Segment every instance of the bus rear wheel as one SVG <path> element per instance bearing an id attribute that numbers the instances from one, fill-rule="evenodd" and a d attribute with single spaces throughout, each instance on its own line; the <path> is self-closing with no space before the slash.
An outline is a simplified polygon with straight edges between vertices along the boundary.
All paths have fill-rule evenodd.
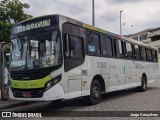
<path id="1" fill-rule="evenodd" d="M 89 104 L 92 105 L 98 104 L 100 102 L 102 93 L 101 86 L 100 82 L 97 80 L 93 80 L 92 84 L 91 82 L 90 92 L 90 96 L 88 97 L 89 101 Z"/>
<path id="2" fill-rule="evenodd" d="M 141 86 L 139 88 L 140 93 L 141 92 L 145 92 L 147 88 L 147 80 L 145 76 L 142 76 Z"/>

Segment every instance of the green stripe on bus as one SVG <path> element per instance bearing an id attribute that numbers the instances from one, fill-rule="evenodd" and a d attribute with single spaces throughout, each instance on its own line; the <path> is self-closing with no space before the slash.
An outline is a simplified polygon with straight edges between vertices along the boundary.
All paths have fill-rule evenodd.
<path id="1" fill-rule="evenodd" d="M 47 82 L 51 80 L 53 78 L 49 76 L 49 75 L 41 79 L 33 80 L 15 80 L 11 79 L 11 84 L 12 88 L 23 89 L 30 89 L 39 88 L 43 88 Z"/>

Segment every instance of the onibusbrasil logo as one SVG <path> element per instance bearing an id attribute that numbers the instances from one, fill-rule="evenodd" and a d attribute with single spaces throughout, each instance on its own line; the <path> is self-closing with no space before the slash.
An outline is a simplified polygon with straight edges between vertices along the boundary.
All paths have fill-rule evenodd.
<path id="1" fill-rule="evenodd" d="M 9 117 L 7 118 L 12 117 L 42 117 L 42 114 L 40 113 L 33 113 L 27 112 L 27 113 L 13 112 L 2 112 L 2 117 Z"/>

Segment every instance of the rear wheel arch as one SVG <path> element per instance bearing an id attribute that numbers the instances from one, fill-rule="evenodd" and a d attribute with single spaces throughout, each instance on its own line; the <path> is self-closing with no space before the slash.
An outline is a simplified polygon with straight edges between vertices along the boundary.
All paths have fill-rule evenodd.
<path id="1" fill-rule="evenodd" d="M 99 103 L 101 99 L 102 93 L 103 92 L 105 92 L 105 85 L 104 80 L 101 75 L 95 75 L 92 80 L 90 86 L 90 95 L 85 98 L 87 98 L 87 102 L 91 105 L 94 105 Z"/>

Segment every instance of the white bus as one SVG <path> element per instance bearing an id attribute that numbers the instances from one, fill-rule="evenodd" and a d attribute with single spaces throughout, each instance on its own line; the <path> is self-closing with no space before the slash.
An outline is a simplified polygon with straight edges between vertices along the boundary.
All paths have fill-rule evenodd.
<path id="1" fill-rule="evenodd" d="M 14 26 L 12 31 L 11 42 L 12 46 L 11 51 L 10 76 L 10 81 L 9 96 L 11 100 L 36 101 L 56 101 L 64 99 L 68 99 L 85 96 L 91 104 L 96 104 L 100 102 L 102 93 L 104 93 L 131 88 L 136 88 L 140 91 L 145 91 L 148 84 L 158 79 L 158 67 L 157 52 L 156 48 L 150 46 L 140 42 L 120 36 L 110 32 L 92 26 L 67 17 L 59 15 L 46 15 L 48 16 L 43 16 L 24 21 Z"/>

